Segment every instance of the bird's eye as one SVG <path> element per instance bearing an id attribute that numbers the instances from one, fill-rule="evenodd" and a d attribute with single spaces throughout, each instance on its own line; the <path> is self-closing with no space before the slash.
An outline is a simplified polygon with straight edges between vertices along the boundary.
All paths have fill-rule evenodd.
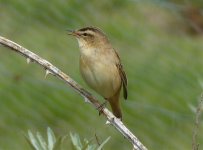
<path id="1" fill-rule="evenodd" d="M 87 33 L 82 34 L 85 36 L 87 36 Z"/>

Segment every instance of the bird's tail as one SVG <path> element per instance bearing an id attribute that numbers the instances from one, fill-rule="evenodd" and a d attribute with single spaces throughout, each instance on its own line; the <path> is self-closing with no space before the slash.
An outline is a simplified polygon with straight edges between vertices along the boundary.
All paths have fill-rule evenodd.
<path id="1" fill-rule="evenodd" d="M 112 109 L 113 114 L 118 118 L 122 120 L 122 114 L 119 101 L 120 89 L 115 95 L 108 99 L 109 102 Z"/>

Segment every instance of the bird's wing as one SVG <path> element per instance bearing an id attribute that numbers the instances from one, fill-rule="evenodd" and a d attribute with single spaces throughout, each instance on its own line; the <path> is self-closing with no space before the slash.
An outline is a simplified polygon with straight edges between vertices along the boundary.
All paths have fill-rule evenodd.
<path id="1" fill-rule="evenodd" d="M 115 51 L 117 50 L 114 50 L 117 57 L 119 61 L 118 62 L 116 65 L 119 71 L 120 76 L 122 81 L 123 89 L 123 93 L 124 99 L 127 99 L 128 93 L 127 89 L 127 85 L 128 83 L 126 74 L 121 63 L 120 57 L 119 56 L 117 52 Z"/>

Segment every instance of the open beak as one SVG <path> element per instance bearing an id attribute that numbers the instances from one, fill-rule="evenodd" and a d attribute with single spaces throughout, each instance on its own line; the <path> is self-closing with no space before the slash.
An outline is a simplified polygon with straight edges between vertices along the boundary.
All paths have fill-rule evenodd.
<path id="1" fill-rule="evenodd" d="M 75 37 L 79 36 L 79 33 L 78 32 L 73 30 L 68 29 L 65 31 L 69 32 L 66 34 L 70 35 L 77 36 Z"/>

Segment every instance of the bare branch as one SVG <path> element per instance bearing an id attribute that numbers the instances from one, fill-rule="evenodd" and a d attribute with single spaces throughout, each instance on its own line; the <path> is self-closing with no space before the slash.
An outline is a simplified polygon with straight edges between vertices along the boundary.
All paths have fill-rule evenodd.
<path id="1" fill-rule="evenodd" d="M 85 101 L 89 101 L 96 109 L 99 108 L 100 104 L 99 101 L 88 92 L 84 89 L 77 83 L 67 75 L 64 73 L 59 69 L 46 60 L 40 57 L 39 56 L 18 44 L 5 38 L 0 36 L 0 44 L 1 44 L 18 53 L 25 57 L 27 59 L 27 63 L 34 62 L 40 65 L 46 70 L 46 73 L 45 78 L 47 74 L 51 74 L 57 77 L 62 80 L 66 83 L 82 96 L 85 100 Z M 112 125 L 125 137 L 133 144 L 133 148 L 137 150 L 147 150 L 147 149 L 139 140 L 136 136 L 134 136 L 132 132 L 118 119 L 106 108 L 103 108 L 102 111 L 103 115 L 107 118 L 108 122 Z"/>
<path id="2" fill-rule="evenodd" d="M 192 146 L 192 150 L 199 150 L 198 136 L 198 132 L 200 121 L 200 117 L 202 113 L 203 105 L 203 94 L 202 92 L 199 103 L 198 104 L 196 109 L 195 122 L 193 132 Z"/>

